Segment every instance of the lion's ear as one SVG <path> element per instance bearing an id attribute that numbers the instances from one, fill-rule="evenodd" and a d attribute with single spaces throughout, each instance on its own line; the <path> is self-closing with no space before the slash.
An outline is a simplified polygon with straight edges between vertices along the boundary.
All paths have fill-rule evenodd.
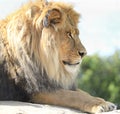
<path id="1" fill-rule="evenodd" d="M 39 12 L 39 7 L 35 6 L 31 6 L 31 7 L 26 13 L 27 17 L 30 19 L 34 17 L 37 12 Z"/>
<path id="2" fill-rule="evenodd" d="M 45 16 L 43 20 L 43 26 L 46 27 L 51 26 L 49 25 L 54 25 L 61 22 L 61 12 L 57 9 L 51 9 L 53 10 L 49 10 Z"/>

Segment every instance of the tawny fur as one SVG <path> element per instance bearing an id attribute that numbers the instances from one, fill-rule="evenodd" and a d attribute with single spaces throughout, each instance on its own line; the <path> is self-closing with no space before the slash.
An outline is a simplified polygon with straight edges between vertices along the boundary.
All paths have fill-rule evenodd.
<path id="1" fill-rule="evenodd" d="M 77 25 L 79 21 L 79 14 L 73 10 L 72 6 L 63 3 L 57 2 L 51 2 L 48 4 L 45 3 L 45 1 L 39 0 L 35 2 L 30 2 L 22 7 L 22 8 L 8 16 L 6 19 L 1 21 L 0 23 L 2 26 L 0 27 L 1 35 L 1 40 L 3 40 L 3 43 L 5 47 L 1 50 L 4 50 L 3 55 L 5 55 L 5 59 L 10 62 L 11 60 L 13 63 L 13 65 L 8 65 L 9 70 L 8 71 L 9 75 L 10 73 L 11 78 L 15 79 L 16 84 L 17 82 L 18 84 L 20 79 L 21 81 L 21 77 L 26 79 L 27 83 L 38 91 L 39 91 L 38 85 L 37 85 L 36 81 L 38 80 L 34 76 L 36 72 L 38 76 L 40 71 L 43 76 L 42 72 L 46 72 L 48 79 L 53 81 L 58 85 L 63 88 L 71 88 L 74 83 L 76 77 L 78 73 L 79 67 L 79 65 L 74 68 L 67 68 L 63 65 L 62 60 L 67 59 L 67 62 L 69 60 L 74 63 L 74 61 L 78 62 L 80 61 L 78 53 L 79 49 L 74 49 L 75 50 L 76 52 L 65 56 L 67 57 L 63 58 L 62 57 L 59 52 L 64 53 L 60 50 L 64 50 L 73 51 L 73 49 L 68 49 L 70 48 L 72 44 L 70 45 L 65 44 L 62 46 L 63 39 L 65 39 L 67 32 L 71 32 L 71 34 L 75 35 L 73 36 L 78 35 L 77 31 Z M 60 15 L 58 14 L 59 19 L 59 23 L 55 24 L 51 24 L 51 26 L 47 27 L 43 27 L 43 21 L 47 13 L 53 9 L 60 11 Z M 22 73 L 21 72 L 25 75 L 18 78 L 16 75 L 17 72 L 17 74 Z M 50 19 L 54 17 L 54 15 L 56 16 L 55 18 L 57 18 L 57 14 L 52 14 L 51 15 Z M 79 44 L 75 43 L 79 46 L 81 45 Z M 18 66 L 16 62 L 16 60 L 18 62 Z M 59 48 L 64 48 L 65 49 L 61 49 Z M 75 40 L 75 42 L 79 39 Z"/>
<path id="2" fill-rule="evenodd" d="M 102 99 L 93 97 L 86 93 L 81 91 L 76 91 L 75 82 L 76 78 L 78 74 L 80 64 L 84 55 L 86 54 L 86 50 L 82 44 L 79 38 L 78 21 L 79 23 L 79 14 L 75 11 L 71 5 L 58 2 L 46 2 L 43 0 L 38 0 L 34 2 L 31 1 L 20 8 L 20 9 L 6 17 L 6 19 L 0 21 L 0 100 L 10 100 L 31 101 L 37 103 L 45 103 L 50 104 L 70 107 L 89 112 L 97 112 L 103 110 L 104 106 L 104 111 L 113 110 L 115 106 L 113 104 L 106 102 Z"/>

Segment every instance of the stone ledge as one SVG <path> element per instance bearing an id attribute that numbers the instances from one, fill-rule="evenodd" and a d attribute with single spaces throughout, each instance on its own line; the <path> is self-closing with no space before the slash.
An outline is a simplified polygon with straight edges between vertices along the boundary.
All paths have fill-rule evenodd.
<path id="1" fill-rule="evenodd" d="M 8 101 L 0 101 L 0 114 L 88 114 L 86 113 L 82 113 L 82 112 L 71 109 L 69 109 L 61 107 L 46 105 L 37 104 L 27 103 L 20 102 Z M 100 114 L 120 114 L 120 110 L 116 110 L 114 111 L 102 113 Z"/>

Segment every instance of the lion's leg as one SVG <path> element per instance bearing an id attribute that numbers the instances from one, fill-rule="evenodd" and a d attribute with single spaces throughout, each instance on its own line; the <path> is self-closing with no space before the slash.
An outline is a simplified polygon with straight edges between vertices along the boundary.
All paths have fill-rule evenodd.
<path id="1" fill-rule="evenodd" d="M 87 93 L 80 90 L 81 91 L 77 91 L 63 90 L 59 90 L 59 91 L 48 93 L 39 93 L 33 96 L 32 101 L 32 102 L 39 103 L 48 104 L 61 106 L 66 107 L 77 109 L 81 110 L 82 111 L 94 113 L 98 112 L 102 112 L 111 110 L 115 109 L 115 105 L 111 103 L 109 103 L 100 98 L 98 98 L 91 96 Z"/>
<path id="2" fill-rule="evenodd" d="M 118 107 L 116 105 L 110 102 L 106 101 L 103 99 L 98 97 L 94 97 L 90 95 L 86 92 L 79 89 L 76 90 L 78 91 L 84 95 L 85 97 L 84 98 L 88 100 L 88 104 L 86 104 L 86 106 L 92 108 L 90 109 L 92 113 L 101 112 L 105 112 L 114 110 Z"/>

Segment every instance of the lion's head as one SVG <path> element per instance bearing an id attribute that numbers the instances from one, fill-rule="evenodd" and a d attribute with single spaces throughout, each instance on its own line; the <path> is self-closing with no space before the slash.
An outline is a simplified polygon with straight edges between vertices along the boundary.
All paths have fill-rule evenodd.
<path id="1" fill-rule="evenodd" d="M 79 38 L 79 31 L 77 26 L 78 24 L 79 18 L 79 14 L 73 10 L 73 8 L 69 5 L 57 2 L 51 2 L 47 3 L 38 1 L 36 2 L 31 2 L 20 9 L 20 10 L 8 17 L 9 23 L 7 26 L 9 31 L 8 32 L 8 39 L 10 44 L 11 42 L 12 49 L 17 57 L 18 55 L 19 60 L 23 61 L 22 53 L 26 53 L 26 57 L 23 58 L 27 60 L 27 63 L 29 60 L 29 64 L 38 64 L 36 65 L 40 67 L 40 69 L 45 69 L 45 70 L 47 74 L 50 79 L 55 81 L 61 85 L 65 88 L 69 88 L 70 85 L 73 84 L 75 78 L 78 72 L 79 68 L 79 66 L 83 57 L 86 53 L 86 51 Z M 14 35 L 13 33 L 14 30 Z"/>

